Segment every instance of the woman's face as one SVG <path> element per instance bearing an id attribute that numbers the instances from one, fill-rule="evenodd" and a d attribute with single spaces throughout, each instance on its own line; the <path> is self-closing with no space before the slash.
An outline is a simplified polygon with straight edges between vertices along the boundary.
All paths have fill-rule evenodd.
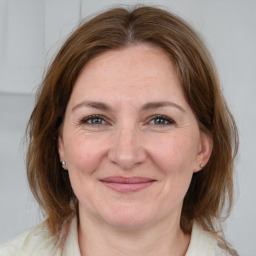
<path id="1" fill-rule="evenodd" d="M 79 211 L 82 216 L 113 226 L 121 228 L 133 228 L 148 225 L 152 225 L 160 221 L 168 222 L 172 219 L 179 221 L 183 200 L 189 186 L 193 173 L 200 170 L 200 164 L 206 164 L 211 152 L 211 139 L 204 133 L 200 132 L 197 122 L 190 107 L 184 97 L 174 66 L 167 55 L 162 49 L 145 44 L 139 44 L 119 50 L 108 51 L 98 56 L 88 63 L 81 73 L 76 82 L 66 110 L 62 133 L 59 138 L 59 153 L 61 161 L 66 161 L 65 167 L 68 171 L 73 189 L 79 201 Z"/>

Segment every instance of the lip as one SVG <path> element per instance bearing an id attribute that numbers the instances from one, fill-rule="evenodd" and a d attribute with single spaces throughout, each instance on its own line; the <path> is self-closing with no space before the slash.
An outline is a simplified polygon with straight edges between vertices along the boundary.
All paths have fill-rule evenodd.
<path id="1" fill-rule="evenodd" d="M 137 177 L 139 176 L 133 177 L 114 176 L 110 176 L 100 180 L 104 185 L 113 190 L 122 193 L 130 193 L 138 191 L 146 188 L 152 185 L 156 180 L 150 178 L 144 177 Z"/>

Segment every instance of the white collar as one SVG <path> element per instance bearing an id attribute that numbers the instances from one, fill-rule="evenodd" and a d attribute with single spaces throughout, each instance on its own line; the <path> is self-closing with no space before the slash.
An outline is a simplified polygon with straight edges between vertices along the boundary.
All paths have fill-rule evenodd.
<path id="1" fill-rule="evenodd" d="M 214 256 L 215 254 L 215 250 L 217 243 L 217 239 L 213 235 L 208 232 L 204 231 L 199 225 L 197 222 L 194 222 L 192 230 L 190 243 L 187 252 L 185 256 Z"/>

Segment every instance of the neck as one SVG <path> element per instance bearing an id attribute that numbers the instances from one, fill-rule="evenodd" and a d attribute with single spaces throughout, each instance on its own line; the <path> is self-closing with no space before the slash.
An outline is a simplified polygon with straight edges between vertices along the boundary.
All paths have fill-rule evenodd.
<path id="1" fill-rule="evenodd" d="M 102 223 L 98 220 L 93 220 L 80 214 L 78 234 L 81 256 L 99 256 L 103 255 L 120 256 L 126 256 L 130 255 L 139 256 L 145 255 L 150 256 L 154 256 L 158 255 L 165 256 L 185 256 L 190 240 L 190 235 L 185 235 L 180 228 L 179 224 L 179 220 L 173 221 L 170 220 L 166 226 L 166 221 L 160 221 L 153 225 L 141 227 L 137 229 L 122 229 L 111 226 L 105 223 Z"/>

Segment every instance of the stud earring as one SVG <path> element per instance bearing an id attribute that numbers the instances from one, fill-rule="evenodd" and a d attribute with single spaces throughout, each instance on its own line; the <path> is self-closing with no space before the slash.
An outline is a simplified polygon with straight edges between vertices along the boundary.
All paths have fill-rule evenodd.
<path id="1" fill-rule="evenodd" d="M 61 161 L 62 166 L 65 166 L 66 164 L 66 162 L 65 161 Z"/>
<path id="2" fill-rule="evenodd" d="M 200 168 L 204 168 L 204 165 L 202 164 L 200 164 Z"/>

